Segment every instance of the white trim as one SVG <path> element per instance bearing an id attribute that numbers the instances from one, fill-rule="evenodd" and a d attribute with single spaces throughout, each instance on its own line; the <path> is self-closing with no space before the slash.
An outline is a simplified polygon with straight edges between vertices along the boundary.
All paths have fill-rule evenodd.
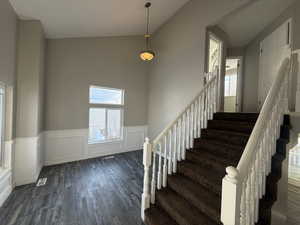
<path id="1" fill-rule="evenodd" d="M 0 170 L 0 207 L 2 206 L 5 201 L 9 196 L 12 191 L 12 173 L 10 169 L 6 169 L 4 170 Z"/>
<path id="2" fill-rule="evenodd" d="M 44 136 L 45 165 L 51 165 L 74 161 L 103 156 L 138 150 L 142 149 L 143 143 L 145 138 L 147 134 L 147 126 L 137 126 L 133 127 L 124 127 L 124 135 L 122 140 L 109 142 L 101 143 L 88 144 L 88 129 L 68 130 L 64 130 L 44 131 Z"/>

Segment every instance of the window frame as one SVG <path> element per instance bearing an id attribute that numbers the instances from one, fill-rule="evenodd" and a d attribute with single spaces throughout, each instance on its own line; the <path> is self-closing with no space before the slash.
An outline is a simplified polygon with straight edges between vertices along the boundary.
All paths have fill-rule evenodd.
<path id="1" fill-rule="evenodd" d="M 2 126 L 0 127 L 1 131 L 1 139 L 0 143 L 1 147 L 0 152 L 0 168 L 5 169 L 6 161 L 5 163 L 6 158 L 5 147 L 5 136 L 6 118 L 6 85 L 2 82 L 0 82 L 0 89 L 3 89 L 3 107 L 2 112 L 0 115 L 2 118 Z M 1 96 L 1 92 L 0 94 Z"/>
<path id="2" fill-rule="evenodd" d="M 102 105 L 117 106 L 124 106 L 124 89 L 113 88 L 100 86 L 94 85 L 90 85 L 89 88 L 89 92 L 91 88 L 107 89 L 108 90 L 122 91 L 121 102 L 121 104 L 115 103 L 94 103 L 90 102 L 90 91 L 89 94 L 89 104 L 94 105 Z"/>
<path id="3" fill-rule="evenodd" d="M 88 112 L 89 116 L 89 121 L 88 128 L 89 126 L 88 139 L 88 143 L 89 145 L 107 143 L 113 143 L 122 141 L 124 138 L 124 102 L 125 90 L 121 89 L 106 87 L 94 85 L 90 85 L 89 88 L 89 108 Z M 105 109 L 105 123 L 106 133 L 107 135 L 108 121 L 108 111 L 111 110 L 116 110 L 116 109 L 120 110 L 120 136 L 119 138 L 107 139 L 100 141 L 90 139 L 90 109 L 94 109 L 92 108 L 98 108 Z M 102 103 L 91 103 L 90 100 L 90 88 L 91 88 L 93 87 L 111 90 L 117 90 L 122 92 L 121 100 L 121 104 L 111 103 L 112 104 Z"/>

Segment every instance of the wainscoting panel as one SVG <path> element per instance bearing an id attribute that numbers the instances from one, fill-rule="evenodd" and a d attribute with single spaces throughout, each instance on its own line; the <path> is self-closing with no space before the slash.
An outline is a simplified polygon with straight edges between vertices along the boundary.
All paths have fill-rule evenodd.
<path id="1" fill-rule="evenodd" d="M 69 130 L 65 130 L 45 131 L 44 135 L 45 165 L 52 165 L 67 162 L 80 160 L 114 154 L 130 151 L 142 149 L 143 143 L 145 138 L 147 134 L 147 126 L 138 126 L 134 127 L 124 127 L 124 139 L 119 141 L 93 144 L 88 144 L 88 129 Z"/>
<path id="2" fill-rule="evenodd" d="M 14 174 L 15 182 L 17 186 L 31 183 L 35 183 L 38 177 L 42 167 L 41 160 L 42 149 L 40 143 L 41 135 L 36 137 L 32 137 L 16 138 L 15 141 L 15 158 L 14 169 L 15 167 Z"/>
<path id="3" fill-rule="evenodd" d="M 5 170 L 0 170 L 0 207 L 1 207 L 10 194 L 12 190 L 12 174 L 10 169 L 3 169 Z"/>

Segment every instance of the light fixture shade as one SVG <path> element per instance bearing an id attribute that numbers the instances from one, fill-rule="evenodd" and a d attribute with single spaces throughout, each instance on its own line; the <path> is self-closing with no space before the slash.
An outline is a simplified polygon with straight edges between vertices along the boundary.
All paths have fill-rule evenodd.
<path id="1" fill-rule="evenodd" d="M 154 52 L 150 50 L 145 50 L 147 51 L 142 51 L 140 54 L 140 58 L 144 61 L 150 61 L 155 57 L 155 53 Z"/>

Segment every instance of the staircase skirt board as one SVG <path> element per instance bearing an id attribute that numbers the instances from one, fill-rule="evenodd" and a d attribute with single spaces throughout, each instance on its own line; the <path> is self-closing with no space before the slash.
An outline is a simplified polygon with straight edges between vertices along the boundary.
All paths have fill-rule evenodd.
<path id="1" fill-rule="evenodd" d="M 168 175 L 167 186 L 156 192 L 156 203 L 145 211 L 145 225 L 215 225 L 222 224 L 220 221 L 222 180 L 225 175 L 225 168 L 228 166 L 237 166 L 258 117 L 258 113 L 214 113 L 213 120 L 209 120 L 207 128 L 201 130 L 201 138 L 194 139 L 194 147 L 186 151 L 186 160 L 178 162 L 177 174 Z M 286 156 L 286 145 L 289 140 L 289 118 L 285 115 L 281 129 L 280 137 L 277 141 L 276 152 L 272 159 L 272 171 L 268 176 L 266 182 L 266 195 L 260 200 L 259 217 L 259 221 L 257 224 L 271 225 L 271 210 L 273 205 L 277 199 L 277 184 L 281 177 L 282 163 Z"/>

